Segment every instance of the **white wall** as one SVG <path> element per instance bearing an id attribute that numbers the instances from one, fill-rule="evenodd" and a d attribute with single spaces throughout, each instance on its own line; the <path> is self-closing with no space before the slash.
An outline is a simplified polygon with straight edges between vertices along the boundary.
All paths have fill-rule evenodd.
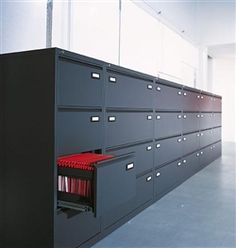
<path id="1" fill-rule="evenodd" d="M 213 59 L 213 80 L 214 84 L 212 86 L 214 92 L 220 94 L 223 98 L 222 107 L 223 117 L 222 121 L 223 127 L 223 131 L 222 135 L 224 141 L 236 141 L 236 134 L 235 130 L 236 122 L 236 76 L 236 63 L 234 58 L 228 59 L 220 58 L 218 59 Z"/>
<path id="2" fill-rule="evenodd" d="M 1 25 L 1 31 L 0 35 L 1 45 L 1 49 L 0 53 L 6 53 L 33 49 L 44 48 L 46 47 L 46 0 L 42 0 L 40 1 L 1 1 L 1 17 L 0 21 Z"/>

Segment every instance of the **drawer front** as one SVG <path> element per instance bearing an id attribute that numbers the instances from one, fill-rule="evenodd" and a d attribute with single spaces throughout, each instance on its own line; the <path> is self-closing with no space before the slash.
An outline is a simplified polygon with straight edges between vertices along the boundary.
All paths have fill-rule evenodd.
<path id="1" fill-rule="evenodd" d="M 193 153 L 187 156 L 182 159 L 182 163 L 181 165 L 183 168 L 184 172 L 184 176 L 185 178 L 188 177 L 192 176 L 198 169 L 199 167 L 199 157 L 195 154 L 197 153 Z"/>
<path id="2" fill-rule="evenodd" d="M 151 143 L 147 143 L 138 145 L 131 146 L 131 147 L 108 151 L 109 154 L 118 155 L 134 152 L 136 157 L 136 175 L 137 175 L 153 168 L 153 153 L 154 149 L 152 141 Z"/>
<path id="3" fill-rule="evenodd" d="M 183 119 L 182 117 L 183 123 L 183 133 L 185 133 L 197 131 L 199 130 L 199 124 L 200 114 L 196 113 L 183 113 Z"/>
<path id="4" fill-rule="evenodd" d="M 202 147 L 210 145 L 212 142 L 213 144 L 213 133 L 212 129 L 208 129 L 210 130 L 201 131 L 200 134 L 200 148 L 202 148 Z"/>
<path id="5" fill-rule="evenodd" d="M 126 210 L 127 213 L 132 210 L 134 206 L 131 202 L 135 198 L 136 194 L 136 158 L 132 155 L 125 155 L 116 158 L 112 160 L 102 162 L 96 166 L 96 215 L 104 218 L 105 225 L 109 225 L 121 218 L 126 214 L 122 212 L 118 209 L 121 207 Z"/>
<path id="6" fill-rule="evenodd" d="M 199 154 L 200 167 L 204 167 L 208 165 L 208 164 L 212 162 L 212 155 L 211 146 L 209 146 L 205 148 L 201 150 L 200 150 L 198 154 Z"/>
<path id="7" fill-rule="evenodd" d="M 110 147 L 125 144 L 132 142 L 142 141 L 143 140 L 152 139 L 153 121 L 153 113 L 138 113 L 130 112 L 132 113 L 120 112 L 110 112 L 106 114 L 107 124 L 107 132 L 106 136 L 107 146 Z"/>
<path id="8" fill-rule="evenodd" d="M 160 140 L 155 143 L 155 166 L 159 167 L 160 166 L 165 163 L 169 162 L 181 157 L 182 155 L 182 142 L 183 144 L 182 136 L 177 136 L 179 137 L 176 137 Z"/>
<path id="9" fill-rule="evenodd" d="M 155 98 L 155 108 L 161 110 L 182 110 L 182 105 L 183 99 L 182 94 L 182 90 L 178 88 L 175 88 L 173 87 L 160 84 L 158 84 L 157 83 L 155 93 L 156 91 Z"/>
<path id="10" fill-rule="evenodd" d="M 213 108 L 212 106 L 212 111 L 221 112 L 222 110 L 222 99 L 214 97 L 213 96 L 212 102 Z"/>
<path id="11" fill-rule="evenodd" d="M 135 200 L 136 206 L 137 207 L 138 207 L 152 200 L 153 196 L 153 184 L 154 180 L 153 179 L 153 174 L 151 173 L 149 173 L 136 179 L 137 187 L 136 202 Z"/>
<path id="12" fill-rule="evenodd" d="M 182 114 L 180 113 L 168 113 L 158 112 L 157 114 L 156 112 L 155 123 L 155 138 L 157 139 L 171 136 L 178 135 L 182 133 Z"/>
<path id="13" fill-rule="evenodd" d="M 222 121 L 221 118 L 221 113 L 213 113 L 212 123 L 212 127 L 217 127 L 222 125 L 221 122 Z"/>
<path id="14" fill-rule="evenodd" d="M 186 90 L 184 90 L 183 93 L 183 110 L 186 111 L 199 111 L 200 94 L 200 93 L 188 91 Z"/>
<path id="15" fill-rule="evenodd" d="M 59 76 L 59 92 L 58 101 L 59 105 L 67 105 L 90 106 L 102 106 L 103 98 L 103 77 L 102 68 L 90 65 L 62 60 L 60 60 L 59 65 L 60 69 L 59 70 L 60 75 Z"/>
<path id="16" fill-rule="evenodd" d="M 100 149 L 102 145 L 103 139 L 103 121 L 101 112 L 85 112 L 75 111 L 71 112 L 65 111 L 60 111 L 57 115 L 57 127 L 58 151 L 59 155 L 66 154 L 77 153 L 85 151 Z"/>
<path id="17" fill-rule="evenodd" d="M 203 113 L 199 114 L 200 116 L 200 128 L 201 130 L 210 128 L 214 126 L 213 121 L 214 117 L 213 119 L 213 114 L 211 113 Z"/>
<path id="18" fill-rule="evenodd" d="M 200 111 L 212 111 L 212 96 L 201 94 L 200 99 L 200 103 L 199 108 L 200 106 Z"/>
<path id="19" fill-rule="evenodd" d="M 77 247 L 97 234 L 100 233 L 100 220 L 99 218 L 95 218 L 93 213 L 91 212 L 86 212 L 78 214 L 77 214 L 69 218 L 68 217 L 66 213 L 61 213 L 56 215 L 55 218 L 55 236 L 54 240 L 55 244 L 55 247 L 61 248 L 70 247 Z"/>
<path id="20" fill-rule="evenodd" d="M 219 128 L 214 128 L 212 129 L 213 133 L 213 138 L 212 143 L 217 141 L 221 140 L 221 127 L 217 127 Z"/>
<path id="21" fill-rule="evenodd" d="M 165 193 L 173 186 L 178 182 L 180 181 L 183 176 L 184 171 L 182 166 L 182 160 L 178 160 L 176 161 L 171 163 L 160 168 L 155 171 L 155 176 L 154 174 L 155 180 L 155 194 L 157 197 L 162 195 Z"/>
<path id="22" fill-rule="evenodd" d="M 182 139 L 183 143 L 183 155 L 191 153 L 199 149 L 199 143 L 200 137 L 200 133 L 191 133 L 193 134 L 184 135 Z"/>
<path id="23" fill-rule="evenodd" d="M 153 108 L 153 97 L 154 87 L 152 81 L 144 80 L 116 73 L 108 72 L 107 77 L 106 87 L 107 91 L 106 96 L 106 102 L 108 107 L 118 107 L 139 108 Z"/>

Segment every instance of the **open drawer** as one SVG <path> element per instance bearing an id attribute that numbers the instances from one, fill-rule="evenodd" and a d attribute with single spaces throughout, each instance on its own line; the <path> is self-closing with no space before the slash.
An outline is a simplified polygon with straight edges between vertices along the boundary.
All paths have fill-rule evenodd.
<path id="1" fill-rule="evenodd" d="M 71 209 L 81 211 L 93 211 L 96 217 L 99 217 L 103 215 L 107 212 L 115 209 L 136 196 L 136 183 L 135 160 L 134 153 L 129 153 L 98 162 L 93 166 L 93 170 L 87 170 L 64 167 L 58 167 L 58 181 L 67 178 L 67 188 L 58 187 L 58 207 L 65 209 Z M 68 189 L 72 186 L 76 188 L 77 186 L 77 190 L 72 190 L 73 193 L 68 193 L 72 191 Z M 71 182 L 76 182 L 76 186 L 71 184 Z"/>

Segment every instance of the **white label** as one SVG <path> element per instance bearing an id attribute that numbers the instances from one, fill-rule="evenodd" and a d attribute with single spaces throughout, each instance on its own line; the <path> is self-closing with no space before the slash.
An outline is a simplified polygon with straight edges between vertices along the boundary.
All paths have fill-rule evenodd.
<path id="1" fill-rule="evenodd" d="M 117 119 L 116 118 L 115 116 L 109 116 L 108 120 L 110 121 L 108 122 L 113 122 Z"/>
<path id="2" fill-rule="evenodd" d="M 148 89 L 152 89 L 154 87 L 151 85 L 147 85 L 147 86 Z"/>
<path id="3" fill-rule="evenodd" d="M 133 168 L 134 168 L 134 163 L 131 163 L 126 165 L 126 169 L 129 170 Z"/>
<path id="4" fill-rule="evenodd" d="M 92 116 L 91 119 L 92 122 L 99 122 L 99 118 L 100 120 L 99 116 Z"/>
<path id="5" fill-rule="evenodd" d="M 146 148 L 148 152 L 149 151 L 152 149 L 152 146 L 149 146 Z"/>
<path id="6" fill-rule="evenodd" d="M 150 115 L 148 115 L 147 118 L 148 120 L 152 120 L 152 116 Z"/>
<path id="7" fill-rule="evenodd" d="M 158 144 L 157 143 L 156 148 L 160 148 L 161 146 L 162 145 Z"/>
<path id="8" fill-rule="evenodd" d="M 100 79 L 100 74 L 98 73 L 93 72 L 92 74 L 92 78 L 99 79 Z"/>
<path id="9" fill-rule="evenodd" d="M 158 172 L 156 173 L 156 177 L 158 177 L 162 174 L 159 172 Z"/>
<path id="10" fill-rule="evenodd" d="M 149 181 L 153 178 L 150 176 L 146 178 L 146 181 Z"/>
<path id="11" fill-rule="evenodd" d="M 116 82 L 116 78 L 115 77 L 111 77 L 110 75 L 109 80 L 109 81 L 115 83 Z"/>

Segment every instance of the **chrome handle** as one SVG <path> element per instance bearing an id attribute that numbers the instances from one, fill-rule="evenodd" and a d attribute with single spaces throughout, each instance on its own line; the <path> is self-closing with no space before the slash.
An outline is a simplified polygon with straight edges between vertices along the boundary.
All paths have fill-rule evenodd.
<path id="1" fill-rule="evenodd" d="M 134 163 L 130 163 L 126 165 L 126 170 L 130 170 L 134 168 Z"/>
<path id="2" fill-rule="evenodd" d="M 95 79 L 100 79 L 100 74 L 95 72 L 92 72 L 91 75 L 92 78 Z"/>
<path id="3" fill-rule="evenodd" d="M 182 94 L 185 96 L 187 96 L 187 93 L 185 92 Z"/>
<path id="4" fill-rule="evenodd" d="M 162 116 L 158 115 L 156 117 L 157 120 L 161 119 L 161 117 Z"/>
<path id="5" fill-rule="evenodd" d="M 180 119 L 183 117 L 180 115 L 178 115 L 177 118 Z"/>
<path id="6" fill-rule="evenodd" d="M 151 181 L 152 177 L 150 176 L 149 175 L 146 179 L 147 182 Z"/>
<path id="7" fill-rule="evenodd" d="M 152 150 L 152 146 L 147 146 L 146 149 L 148 151 Z"/>
<path id="8" fill-rule="evenodd" d="M 148 89 L 152 90 L 153 88 L 153 86 L 149 84 L 147 85 L 147 89 Z"/>
<path id="9" fill-rule="evenodd" d="M 147 118 L 147 120 L 152 120 L 152 115 L 148 115 Z"/>
<path id="10" fill-rule="evenodd" d="M 183 118 L 186 119 L 188 117 L 185 115 L 183 115 Z"/>
<path id="11" fill-rule="evenodd" d="M 99 116 L 92 116 L 91 118 L 91 122 L 99 122 L 100 118 Z"/>
<path id="12" fill-rule="evenodd" d="M 178 141 L 176 142 L 181 142 L 183 140 L 180 138 L 176 140 Z"/>
<path id="13" fill-rule="evenodd" d="M 183 141 L 186 141 L 188 139 L 185 137 L 184 136 Z"/>
<path id="14" fill-rule="evenodd" d="M 180 165 L 183 163 L 179 162 L 177 164 L 178 166 L 182 166 Z"/>
<path id="15" fill-rule="evenodd" d="M 158 177 L 162 174 L 159 172 L 158 172 L 156 173 L 156 177 Z"/>
<path id="16" fill-rule="evenodd" d="M 116 121 L 116 117 L 114 116 L 109 116 L 108 119 L 109 122 L 115 122 Z"/>
<path id="17" fill-rule="evenodd" d="M 109 77 L 109 82 L 116 83 L 116 77 L 110 76 Z"/>
<path id="18" fill-rule="evenodd" d="M 178 91 L 178 95 L 182 95 L 182 92 L 180 91 Z"/>
<path id="19" fill-rule="evenodd" d="M 159 87 L 156 87 L 157 92 L 158 91 L 161 91 L 161 87 L 157 86 Z"/>
<path id="20" fill-rule="evenodd" d="M 156 144 L 156 148 L 160 148 L 161 146 L 161 144 Z"/>
<path id="21" fill-rule="evenodd" d="M 201 155 L 198 153 L 195 155 L 198 157 Z"/>
<path id="22" fill-rule="evenodd" d="M 187 162 L 185 158 L 182 162 L 184 163 L 182 164 L 187 164 L 185 163 Z"/>

